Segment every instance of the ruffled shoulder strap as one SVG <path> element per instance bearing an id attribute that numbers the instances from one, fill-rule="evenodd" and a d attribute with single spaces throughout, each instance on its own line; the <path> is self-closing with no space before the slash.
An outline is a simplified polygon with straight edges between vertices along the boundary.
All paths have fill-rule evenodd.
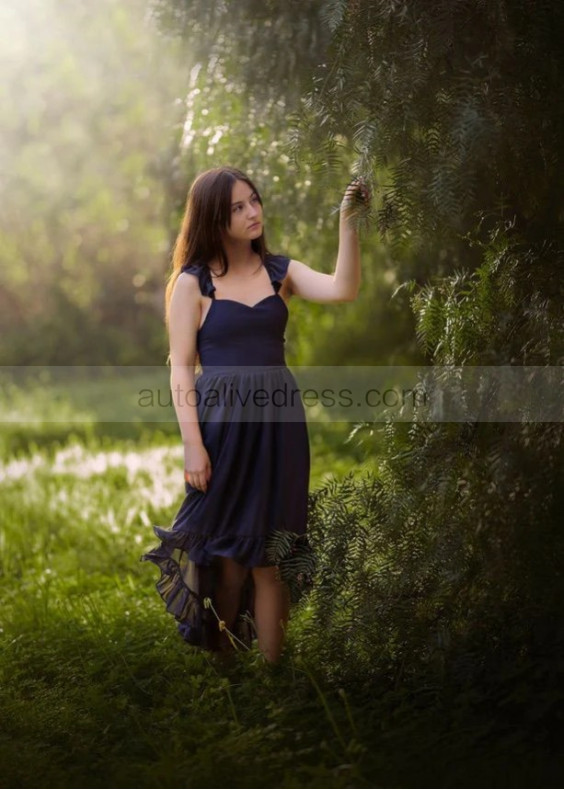
<path id="1" fill-rule="evenodd" d="M 184 265 L 180 271 L 196 275 L 199 280 L 200 290 L 203 295 L 214 298 L 215 287 L 212 282 L 208 266 L 201 264 L 193 263 Z"/>
<path id="2" fill-rule="evenodd" d="M 278 292 L 287 273 L 289 263 L 291 259 L 288 256 L 268 254 L 265 263 L 269 272 L 275 291 Z"/>

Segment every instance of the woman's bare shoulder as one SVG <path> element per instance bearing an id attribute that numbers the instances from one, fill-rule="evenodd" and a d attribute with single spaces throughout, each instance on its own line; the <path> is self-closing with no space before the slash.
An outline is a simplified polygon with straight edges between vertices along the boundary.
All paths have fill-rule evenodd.
<path id="1" fill-rule="evenodd" d="M 184 304 L 188 303 L 196 305 L 201 303 L 201 292 L 198 275 L 183 270 L 179 275 L 174 285 L 172 296 L 172 301 Z"/>
<path id="2" fill-rule="evenodd" d="M 175 286 L 177 285 L 184 290 L 199 290 L 199 285 L 200 279 L 198 273 L 194 271 L 190 270 L 184 270 L 180 272 L 176 281 Z"/>

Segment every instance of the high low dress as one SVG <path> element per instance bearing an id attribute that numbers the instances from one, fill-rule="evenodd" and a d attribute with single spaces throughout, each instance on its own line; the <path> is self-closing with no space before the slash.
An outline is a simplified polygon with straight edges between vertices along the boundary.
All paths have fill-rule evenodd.
<path id="1" fill-rule="evenodd" d="M 219 650 L 220 621 L 215 600 L 215 590 L 219 580 L 218 557 L 229 557 L 246 567 L 277 565 L 295 600 L 313 583 L 315 557 L 307 536 L 309 499 L 310 451 L 307 423 L 298 385 L 285 360 L 284 335 L 289 315 L 287 306 L 279 293 L 290 259 L 286 256 L 267 254 L 264 264 L 270 276 L 273 292 L 251 306 L 232 299 L 216 299 L 208 265 L 190 264 L 181 270 L 198 276 L 201 292 L 213 300 L 196 337 L 202 371 L 195 378 L 198 418 L 203 442 L 211 461 L 211 476 L 205 493 L 185 482 L 185 497 L 169 529 L 154 525 L 153 529 L 161 544 L 140 557 L 158 565 L 162 575 L 155 585 L 168 610 L 176 619 L 179 633 L 186 642 L 210 650 Z M 242 591 L 239 611 L 231 633 L 234 644 L 250 647 L 256 634 L 254 623 L 254 582 L 249 571 Z"/>

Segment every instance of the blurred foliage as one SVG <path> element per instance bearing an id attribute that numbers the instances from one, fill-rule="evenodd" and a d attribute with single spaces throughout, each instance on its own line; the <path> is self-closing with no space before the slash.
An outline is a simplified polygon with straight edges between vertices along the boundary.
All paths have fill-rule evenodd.
<path id="1" fill-rule="evenodd" d="M 246 9 L 222 3 L 175 5 L 168 16 L 165 7 L 146 0 L 60 3 L 53 0 L 26 0 L 6 13 L 0 66 L 5 77 L 0 103 L 3 125 L 3 205 L 0 226 L 0 363 L 5 364 L 161 364 L 167 356 L 167 340 L 163 322 L 164 283 L 190 180 L 202 169 L 228 162 L 248 171 L 264 194 L 269 245 L 326 272 L 333 271 L 337 250 L 337 208 L 353 167 L 352 152 L 329 174 L 291 159 L 291 113 L 300 106 L 302 91 L 331 36 L 322 19 L 322 3 L 289 3 L 281 12 L 276 3 L 251 4 L 247 10 L 261 30 L 260 45 L 245 52 L 253 27 L 244 34 L 239 26 Z M 409 310 L 389 304 L 390 293 L 398 284 L 399 261 L 393 260 L 379 235 L 366 228 L 363 240 L 363 288 L 355 305 L 303 303 L 295 298 L 287 334 L 287 352 L 290 363 L 377 361 L 392 353 L 403 359 L 418 357 Z M 388 331 L 393 319 L 395 348 L 391 350 Z M 380 310 L 371 314 L 374 294 L 379 294 Z M 266 58 L 260 68 L 253 55 L 256 49 Z M 369 335 L 363 329 L 368 316 L 371 327 Z"/>
<path id="2" fill-rule="evenodd" d="M 306 4 L 298 0 L 221 0 L 211 3 L 204 0 L 149 0 L 150 13 L 160 31 L 171 40 L 179 40 L 190 45 L 185 50 L 195 62 L 207 64 L 213 81 L 228 73 L 230 82 L 244 85 L 248 96 L 264 106 L 276 101 L 286 111 L 301 104 L 303 92 L 308 88 L 312 71 L 327 57 L 332 33 L 325 23 L 326 1 L 312 0 Z"/>
<path id="3" fill-rule="evenodd" d="M 161 347 L 162 295 L 161 259 L 168 246 L 163 226 L 164 203 L 158 164 L 167 151 L 178 110 L 176 100 L 183 80 L 172 47 L 165 51 L 145 16 L 145 2 L 108 0 L 96 4 L 55 0 L 25 0 L 4 12 L 0 54 L 3 87 L 0 96 L 2 124 L 2 168 L 0 230 L 0 363 L 5 364 L 129 364 L 142 354 L 149 358 Z"/>
<path id="4" fill-rule="evenodd" d="M 563 66 L 564 13 L 561 4 L 548 0 L 533 4 L 520 0 L 505 2 L 388 2 L 382 0 L 325 3 L 325 19 L 332 32 L 328 63 L 320 63 L 296 120 L 296 149 L 308 154 L 339 143 L 342 138 L 353 141 L 360 171 L 391 168 L 391 179 L 385 191 L 377 222 L 382 231 L 392 227 L 398 240 L 408 239 L 418 247 L 439 236 L 468 261 L 477 260 L 466 248 L 463 235 L 481 220 L 484 237 L 499 217 L 515 220 L 518 232 L 525 227 L 538 238 L 561 224 L 562 204 L 558 166 L 562 161 L 564 142 L 562 112 L 553 108 L 547 97 L 556 95 Z M 434 273 L 443 274 L 450 264 L 434 267 Z"/>

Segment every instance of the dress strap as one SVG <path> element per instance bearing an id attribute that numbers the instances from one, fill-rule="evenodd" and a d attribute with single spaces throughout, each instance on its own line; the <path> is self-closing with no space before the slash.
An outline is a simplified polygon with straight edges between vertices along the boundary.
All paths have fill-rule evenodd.
<path id="1" fill-rule="evenodd" d="M 204 264 L 197 264 L 193 263 L 182 267 L 181 271 L 196 275 L 199 280 L 200 290 L 202 294 L 215 300 L 215 287 L 212 282 L 210 272 L 208 266 Z"/>
<path id="2" fill-rule="evenodd" d="M 282 284 L 282 283 L 286 276 L 290 260 L 289 256 L 268 254 L 266 258 L 266 265 L 274 288 L 277 294 L 280 289 Z"/>
<path id="3" fill-rule="evenodd" d="M 286 276 L 290 260 L 289 256 L 279 255 L 274 255 L 269 253 L 266 257 L 265 264 L 276 294 L 280 290 L 282 283 Z M 182 267 L 181 271 L 196 275 L 199 280 L 200 290 L 202 294 L 215 300 L 215 293 L 216 289 L 212 281 L 210 271 L 207 265 L 194 263 Z"/>

